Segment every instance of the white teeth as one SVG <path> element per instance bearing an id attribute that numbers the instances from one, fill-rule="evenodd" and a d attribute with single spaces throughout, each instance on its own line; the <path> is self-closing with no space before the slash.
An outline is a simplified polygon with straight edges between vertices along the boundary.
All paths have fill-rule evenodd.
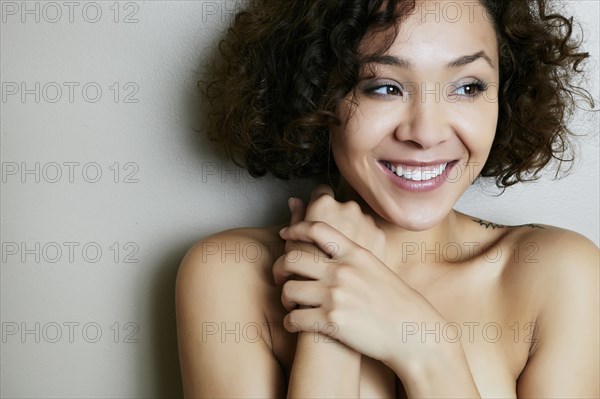
<path id="1" fill-rule="evenodd" d="M 442 174 L 447 167 L 448 163 L 437 165 L 433 167 L 411 167 L 407 166 L 403 167 L 402 165 L 395 166 L 390 164 L 389 162 L 384 162 L 385 166 L 398 176 L 403 177 L 410 180 L 417 181 L 422 181 L 432 179 Z"/>

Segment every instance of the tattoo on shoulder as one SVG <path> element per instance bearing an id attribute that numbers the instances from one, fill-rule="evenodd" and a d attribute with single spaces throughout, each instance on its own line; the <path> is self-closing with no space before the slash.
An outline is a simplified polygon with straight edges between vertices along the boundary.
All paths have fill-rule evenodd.
<path id="1" fill-rule="evenodd" d="M 532 223 L 519 225 L 509 226 L 498 224 L 480 219 L 472 219 L 473 221 L 477 223 L 481 226 L 485 226 L 486 229 L 491 228 L 491 229 L 502 228 L 514 228 L 523 227 L 536 228 L 543 229 L 544 227 Z"/>

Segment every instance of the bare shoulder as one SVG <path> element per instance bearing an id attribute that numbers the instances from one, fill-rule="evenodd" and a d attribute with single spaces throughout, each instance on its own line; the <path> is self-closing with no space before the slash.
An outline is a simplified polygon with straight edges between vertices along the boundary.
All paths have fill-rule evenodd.
<path id="1" fill-rule="evenodd" d="M 527 264 L 537 273 L 550 273 L 557 275 L 576 273 L 592 273 L 599 268 L 599 249 L 592 241 L 580 234 L 569 230 L 548 225 L 536 224 L 530 224 L 522 226 L 512 227 L 513 231 L 506 237 L 512 244 L 512 248 L 521 253 L 513 257 L 515 266 Z M 527 268 L 522 268 L 524 272 L 528 272 Z"/>
<path id="2" fill-rule="evenodd" d="M 265 288 L 273 282 L 271 271 L 271 266 L 283 249 L 283 243 L 277 233 L 276 227 L 267 227 L 263 228 L 240 228 L 227 230 L 204 238 L 193 245 L 187 252 L 182 260 L 177 274 L 176 287 L 177 297 L 186 296 L 206 296 L 208 292 L 226 287 L 230 292 L 234 292 L 232 299 L 237 295 L 232 289 L 239 289 L 243 292 L 249 292 L 242 287 L 253 283 L 255 289 L 251 291 L 254 296 L 264 294 L 264 290 L 257 288 Z"/>
<path id="3" fill-rule="evenodd" d="M 576 274 L 592 274 L 598 270 L 600 253 L 598 248 L 592 241 L 580 234 L 569 230 L 549 225 L 531 223 L 514 226 L 504 225 L 468 216 L 466 217 L 476 224 L 467 225 L 470 233 L 485 245 L 480 246 L 485 250 L 490 249 L 492 253 L 487 255 L 489 261 L 503 260 L 503 277 L 510 279 L 531 282 L 539 281 L 544 278 L 559 279 L 559 284 L 562 278 L 577 278 Z"/>
<path id="4" fill-rule="evenodd" d="M 530 348 L 529 359 L 518 380 L 518 397 L 598 397 L 599 389 L 597 377 L 600 365 L 598 360 L 599 344 L 598 318 L 600 303 L 599 293 L 600 265 L 600 251 L 594 243 L 580 234 L 565 229 L 544 225 L 529 225 L 516 228 L 510 233 L 513 249 L 523 251 L 507 265 L 505 285 L 519 299 L 520 307 L 532 305 L 532 318 L 535 322 L 535 337 Z"/>
<path id="5" fill-rule="evenodd" d="M 547 225 L 525 225 L 506 228 L 501 245 L 510 255 L 502 274 L 502 286 L 511 314 L 520 313 L 529 327 L 532 321 L 533 333 L 530 341 L 528 359 L 518 378 L 517 397 L 598 397 L 599 389 L 597 377 L 600 366 L 598 359 L 599 345 L 598 319 L 600 303 L 599 292 L 600 251 L 596 245 L 585 237 L 572 231 Z"/>
<path id="6" fill-rule="evenodd" d="M 276 228 L 245 228 L 224 231 L 202 239 L 190 248 L 181 262 L 176 281 L 176 313 L 180 361 L 185 397 L 262 397 L 269 398 L 281 397 L 285 388 L 285 378 L 279 363 L 273 352 L 272 339 L 266 314 L 273 302 L 274 284 L 271 269 L 273 259 L 282 246 Z"/>
<path id="7" fill-rule="evenodd" d="M 554 297 L 561 292 L 565 295 L 569 286 L 573 289 L 578 286 L 584 286 L 598 283 L 599 260 L 600 252 L 594 243 L 582 235 L 572 231 L 548 225 L 532 224 L 510 228 L 504 239 L 504 247 L 510 251 L 510 261 L 506 264 L 505 277 L 511 285 L 526 287 L 528 292 L 537 293 L 536 297 L 543 301 L 550 296 Z"/>
<path id="8" fill-rule="evenodd" d="M 278 226 L 273 227 L 251 228 L 239 228 L 223 231 L 204 238 L 196 243 L 188 250 L 181 263 L 179 274 L 215 272 L 222 273 L 232 272 L 245 274 L 252 273 L 262 269 L 266 266 L 270 266 L 283 249 L 283 243 L 278 234 Z"/>

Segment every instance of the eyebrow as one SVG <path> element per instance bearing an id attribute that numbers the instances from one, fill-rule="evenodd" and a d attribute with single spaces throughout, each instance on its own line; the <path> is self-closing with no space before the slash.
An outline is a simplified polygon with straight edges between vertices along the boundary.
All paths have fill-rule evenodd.
<path id="1" fill-rule="evenodd" d="M 389 55 L 376 55 L 366 57 L 366 63 L 375 63 L 395 66 L 406 69 L 414 69 L 414 64 L 409 60 Z M 491 59 L 484 51 L 480 51 L 473 54 L 461 56 L 445 64 L 445 68 L 457 68 L 474 62 L 479 59 L 484 59 L 493 70 L 495 68 Z"/>

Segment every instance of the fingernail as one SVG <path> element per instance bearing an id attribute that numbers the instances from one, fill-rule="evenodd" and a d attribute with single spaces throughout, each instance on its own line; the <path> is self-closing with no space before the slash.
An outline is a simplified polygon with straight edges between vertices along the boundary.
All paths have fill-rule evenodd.
<path id="1" fill-rule="evenodd" d="M 295 197 L 290 197 L 288 200 L 288 206 L 290 210 L 291 211 L 293 212 L 295 208 Z"/>
<path id="2" fill-rule="evenodd" d="M 279 232 L 280 235 L 284 234 L 288 229 L 288 227 L 283 227 L 285 228 L 282 228 Z"/>

